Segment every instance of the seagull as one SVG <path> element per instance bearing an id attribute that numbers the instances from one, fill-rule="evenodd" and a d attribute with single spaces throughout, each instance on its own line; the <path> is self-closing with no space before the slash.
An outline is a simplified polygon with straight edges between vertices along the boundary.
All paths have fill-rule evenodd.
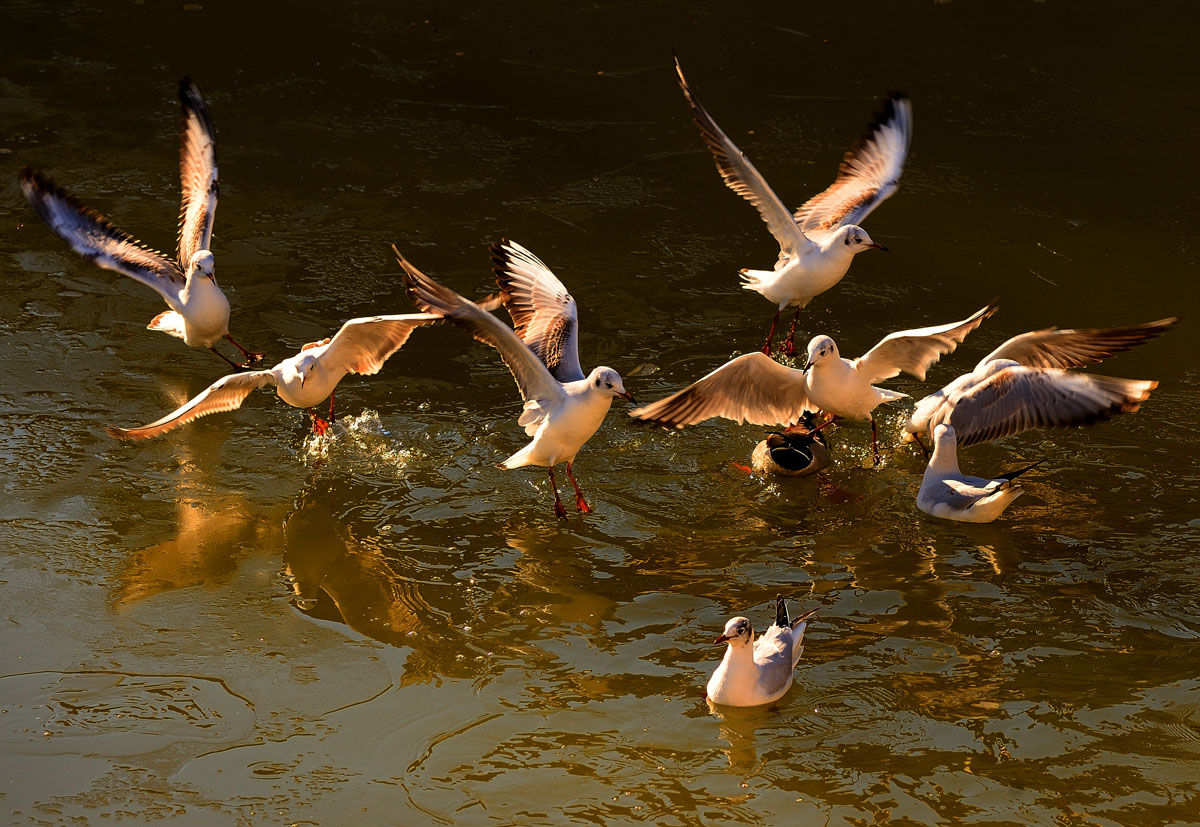
<path id="1" fill-rule="evenodd" d="M 941 423 L 934 430 L 934 450 L 923 476 L 917 499 L 917 505 L 920 510 L 935 517 L 964 522 L 986 523 L 997 519 L 1012 502 L 1024 493 L 1024 489 L 1012 483 L 1016 478 L 1040 465 L 1040 461 L 1015 471 L 1002 474 L 992 480 L 962 475 L 956 457 L 956 435 L 953 427 Z"/>
<path id="2" fill-rule="evenodd" d="M 861 139 L 845 154 L 834 183 L 791 214 L 747 157 L 721 129 L 691 91 L 676 56 L 675 65 L 679 85 L 692 111 L 693 117 L 726 185 L 754 205 L 781 248 L 773 271 L 741 269 L 742 288 L 755 291 L 778 305 L 762 351 L 769 356 L 780 314 L 789 306 L 797 307 L 783 351 L 789 356 L 796 355 L 794 337 L 798 313 L 816 296 L 833 287 L 845 275 L 855 255 L 868 249 L 888 250 L 873 240 L 858 223 L 897 190 L 912 135 L 912 106 L 906 95 L 892 93 Z"/>
<path id="3" fill-rule="evenodd" d="M 214 126 L 207 106 L 195 84 L 185 76 L 178 86 L 182 114 L 180 134 L 180 173 L 182 192 L 176 258 L 171 258 L 148 247 L 107 221 L 100 213 L 76 200 L 46 177 L 27 166 L 20 172 L 20 185 L 28 201 L 44 221 L 76 251 L 100 267 L 128 276 L 156 290 L 172 310 L 160 313 L 146 327 L 183 339 L 191 347 L 207 347 L 235 368 L 244 368 L 261 362 L 263 354 L 249 352 L 228 334 L 229 301 L 215 280 L 211 239 L 218 192 Z M 223 337 L 240 350 L 246 362 L 238 365 L 213 347 Z"/>
<path id="4" fill-rule="evenodd" d="M 230 374 L 216 381 L 201 393 L 173 412 L 145 426 L 128 429 L 109 425 L 106 430 L 111 437 L 122 440 L 142 440 L 158 436 L 203 416 L 239 408 L 250 392 L 274 384 L 278 397 L 293 407 L 309 409 L 314 433 L 324 434 L 333 422 L 335 387 L 347 373 L 370 375 L 378 373 L 386 360 L 402 347 L 416 327 L 441 321 L 440 316 L 417 314 L 364 317 L 347 321 L 333 337 L 304 345 L 297 354 L 284 360 L 269 370 L 256 370 Z M 329 421 L 321 419 L 311 409 L 326 398 L 330 400 Z"/>
<path id="5" fill-rule="evenodd" d="M 409 263 L 393 244 L 393 250 L 406 275 L 407 293 L 418 309 L 438 316 L 471 332 L 476 338 L 495 348 L 515 379 L 525 405 L 518 421 L 532 441 L 499 465 L 506 469 L 535 465 L 547 467 L 555 502 L 556 517 L 566 517 L 555 479 L 554 466 L 565 461 L 567 475 L 575 490 L 577 511 L 587 513 L 591 511 L 572 472 L 575 455 L 598 430 L 610 408 L 614 395 L 633 401 L 616 370 L 601 366 L 584 375 L 577 359 L 578 315 L 575 301 L 551 270 L 528 250 L 513 242 L 504 240 L 490 247 L 502 301 L 514 320 L 515 331 L 489 311 L 434 281 Z"/>
<path id="6" fill-rule="evenodd" d="M 821 431 L 831 420 L 815 427 L 815 419 L 811 412 L 805 412 L 802 417 L 803 423 L 788 428 L 781 432 L 772 432 L 754 448 L 751 461 L 753 469 L 759 473 L 798 477 L 816 474 L 829 465 L 831 461 L 826 437 Z"/>
<path id="7" fill-rule="evenodd" d="M 793 621 L 789 621 L 785 598 L 776 596 L 776 620 L 757 641 L 750 621 L 744 617 L 734 617 L 727 622 L 723 633 L 714 641 L 714 645 L 728 643 L 723 659 L 708 682 L 706 689 L 708 699 L 717 704 L 744 707 L 768 704 L 782 697 L 791 686 L 795 667 L 803 653 L 803 638 L 807 621 L 818 609 L 810 610 Z"/>
<path id="8" fill-rule="evenodd" d="M 1137 410 L 1159 383 L 1075 372 L 1068 370 L 1093 364 L 1159 336 L 1178 322 L 1177 316 L 1139 325 L 1102 329 L 1042 329 L 1013 337 L 982 359 L 970 373 L 962 375 L 937 392 L 919 400 L 904 428 L 905 441 L 916 441 L 929 454 L 919 436 L 944 423 L 953 426 L 958 446 L 966 446 L 1042 427 L 1067 427 L 1088 425 Z"/>
<path id="9" fill-rule="evenodd" d="M 873 384 L 905 372 L 923 381 L 928 367 L 953 350 L 972 331 L 999 308 L 995 301 L 965 319 L 945 325 L 901 331 L 888 335 L 864 355 L 853 361 L 840 357 L 835 341 L 826 335 L 815 336 L 807 346 L 807 364 L 802 371 L 786 367 L 760 352 L 741 355 L 676 394 L 630 412 L 631 417 L 679 428 L 716 416 L 757 424 L 795 424 L 804 411 L 824 411 L 836 418 L 869 419 L 872 427 L 873 451 L 876 465 L 880 460 L 875 419 L 872 412 L 879 404 L 908 396 Z"/>

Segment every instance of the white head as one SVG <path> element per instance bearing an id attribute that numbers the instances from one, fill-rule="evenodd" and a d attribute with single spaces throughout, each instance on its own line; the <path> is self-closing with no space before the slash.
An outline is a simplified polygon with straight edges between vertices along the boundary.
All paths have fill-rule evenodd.
<path id="1" fill-rule="evenodd" d="M 317 369 L 319 361 L 319 356 L 323 353 L 325 348 L 321 348 L 318 350 L 315 349 L 304 351 L 294 363 L 294 369 L 300 380 L 300 386 L 303 387 L 310 376 Z"/>
<path id="2" fill-rule="evenodd" d="M 929 462 L 930 466 L 936 470 L 957 471 L 958 467 L 956 455 L 957 444 L 955 431 L 953 427 L 947 424 L 939 424 L 934 429 L 932 434 L 934 443 L 933 452 Z"/>
<path id="3" fill-rule="evenodd" d="M 807 347 L 807 357 L 806 370 L 824 361 L 840 358 L 837 346 L 833 339 L 824 335 L 820 335 L 811 339 Z"/>
<path id="4" fill-rule="evenodd" d="M 188 262 L 186 275 L 189 279 L 195 277 L 206 277 L 210 279 L 215 283 L 214 270 L 214 256 L 209 250 L 199 250 L 192 255 Z"/>
<path id="5" fill-rule="evenodd" d="M 842 249 L 854 254 L 870 249 L 877 249 L 888 252 L 888 248 L 881 244 L 874 242 L 865 230 L 856 225 L 846 225 L 840 229 L 834 239 L 834 245 L 841 245 Z"/>
<path id="6" fill-rule="evenodd" d="M 622 379 L 616 371 L 610 368 L 601 366 L 594 369 L 588 377 L 587 380 L 592 391 L 614 396 L 619 396 L 636 403 L 632 396 L 625 390 Z"/>
<path id="7" fill-rule="evenodd" d="M 745 617 L 738 616 L 730 619 L 725 626 L 724 632 L 714 642 L 714 646 L 723 643 L 728 643 L 730 647 L 738 647 L 752 644 L 754 635 L 752 626 L 749 620 Z"/>

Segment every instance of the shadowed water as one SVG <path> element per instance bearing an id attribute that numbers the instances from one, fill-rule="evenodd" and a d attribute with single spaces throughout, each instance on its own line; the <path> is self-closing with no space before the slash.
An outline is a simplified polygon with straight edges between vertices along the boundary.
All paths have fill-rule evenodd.
<path id="1" fill-rule="evenodd" d="M 0 368 L 0 596 L 0 810 L 8 823 L 171 819 L 173 823 L 929 823 L 1194 824 L 1200 811 L 1200 514 L 1196 492 L 1198 143 L 1192 4 L 879 2 L 841 6 L 649 3 L 521 4 L 512 8 L 378 3 L 259 5 L 7 3 L 0 77 L 0 320 L 5 358 Z M 312 440 L 304 416 L 266 392 L 153 442 L 117 444 L 102 428 L 155 420 L 223 373 L 218 359 L 143 327 L 163 306 L 145 287 L 87 264 L 43 226 L 21 198 L 16 172 L 29 162 L 152 247 L 172 249 L 178 206 L 175 81 L 188 73 L 206 94 L 217 126 L 221 193 L 213 246 L 238 340 L 279 360 L 357 315 L 409 312 L 389 243 L 434 277 L 473 297 L 490 288 L 486 244 L 508 235 L 540 255 L 567 284 L 582 309 L 581 362 L 616 367 L 640 402 L 659 398 L 760 344 L 773 308 L 736 284 L 738 267 L 768 268 L 777 250 L 753 209 L 723 187 L 687 114 L 669 64 L 675 47 L 700 98 L 791 206 L 826 186 L 883 93 L 901 87 L 914 99 L 915 143 L 899 192 L 864 223 L 893 253 L 865 255 L 801 316 L 799 340 L 824 332 L 858 355 L 891 330 L 959 320 L 999 294 L 1002 308 L 921 383 L 904 376 L 887 385 L 917 397 L 947 382 L 1011 335 L 1044 326 L 1109 326 L 1184 315 L 1178 330 L 1099 367 L 1099 372 L 1162 382 L 1141 412 L 1085 431 L 1036 432 L 961 452 L 967 473 L 992 473 L 1045 458 L 1010 511 L 989 526 L 939 522 L 915 510 L 922 458 L 897 444 L 909 402 L 879 409 L 885 464 L 872 469 L 868 427 L 833 430 L 830 481 L 751 478 L 738 469 L 765 430 L 716 421 L 671 434 L 628 421 L 621 399 L 575 467 L 595 514 L 555 521 L 543 472 L 494 468 L 524 444 L 516 387 L 494 353 L 453 328 L 420 330 L 377 376 L 342 383 L 333 438 Z M 817 607 L 793 690 L 766 709 L 709 710 L 702 689 L 721 652 L 710 643 L 734 613 L 767 624 L 776 592 Z"/>

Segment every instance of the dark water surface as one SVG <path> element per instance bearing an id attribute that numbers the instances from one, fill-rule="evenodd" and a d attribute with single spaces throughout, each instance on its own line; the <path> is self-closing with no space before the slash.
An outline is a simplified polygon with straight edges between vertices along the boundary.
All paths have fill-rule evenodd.
<path id="1" fill-rule="evenodd" d="M 1194 3 L 683 3 L 658 2 L 499 4 L 5 3 L 0 64 L 0 376 L 0 653 L 0 821 L 15 823 L 173 819 L 177 823 L 903 823 L 1152 824 L 1200 822 L 1200 516 L 1196 449 L 1200 130 Z M 489 286 L 485 244 L 507 234 L 545 258 L 580 301 L 583 364 L 617 367 L 638 399 L 654 400 L 760 342 L 772 308 L 736 285 L 738 267 L 769 268 L 777 249 L 752 209 L 722 186 L 686 112 L 669 67 L 673 45 L 709 108 L 791 205 L 824 187 L 884 92 L 901 87 L 915 100 L 915 141 L 901 190 L 866 222 L 892 255 L 867 254 L 801 318 L 802 341 L 820 331 L 857 354 L 891 330 L 960 319 L 999 293 L 1003 309 L 921 383 L 899 378 L 888 386 L 919 396 L 947 381 L 1005 338 L 1038 327 L 1123 325 L 1180 313 L 1183 326 L 1100 370 L 1163 383 L 1140 413 L 1082 432 L 1038 432 L 963 452 L 967 470 L 993 471 L 1045 457 L 1024 498 L 994 525 L 937 522 L 914 509 L 921 458 L 898 446 L 873 470 L 864 427 L 837 431 L 832 487 L 805 480 L 760 482 L 736 471 L 764 430 L 716 421 L 672 435 L 633 425 L 618 405 L 576 466 L 596 514 L 554 521 L 543 474 L 493 467 L 524 444 L 515 387 L 494 354 L 453 329 L 422 331 L 374 379 L 349 378 L 338 391 L 347 426 L 327 445 L 306 443 L 304 417 L 266 394 L 151 443 L 116 444 L 101 426 L 153 420 L 222 374 L 216 358 L 143 328 L 163 306 L 145 287 L 88 265 L 36 220 L 15 183 L 21 164 L 32 163 L 154 247 L 172 248 L 177 205 L 175 81 L 189 73 L 208 97 L 218 129 L 221 197 L 213 246 L 238 338 L 278 359 L 359 314 L 409 312 L 387 244 L 395 242 L 428 273 L 473 296 Z M 765 622 L 779 591 L 821 608 L 793 689 L 772 707 L 712 715 L 702 689 L 721 652 L 710 644 L 730 614 Z M 896 444 L 908 402 L 881 409 L 885 443 Z"/>

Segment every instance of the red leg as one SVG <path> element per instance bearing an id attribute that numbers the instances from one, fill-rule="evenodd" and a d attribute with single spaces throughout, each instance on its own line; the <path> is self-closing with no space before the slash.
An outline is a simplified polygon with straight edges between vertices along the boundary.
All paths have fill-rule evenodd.
<path id="1" fill-rule="evenodd" d="M 877 424 L 873 415 L 871 415 L 872 441 L 872 446 L 874 461 L 874 465 L 878 466 L 881 462 L 881 457 L 878 446 L 877 433 Z"/>
<path id="2" fill-rule="evenodd" d="M 249 351 L 243 347 L 226 332 L 224 338 L 238 348 L 246 361 L 238 367 L 244 368 L 251 365 L 260 363 L 264 357 L 264 353 L 258 353 Z"/>
<path id="3" fill-rule="evenodd" d="M 244 367 L 231 360 L 214 347 L 210 347 L 209 349 L 236 370 L 240 370 Z"/>
<path id="4" fill-rule="evenodd" d="M 761 351 L 765 354 L 769 356 L 771 352 L 772 341 L 774 336 L 778 320 L 781 312 L 781 308 L 776 310 L 776 312 L 771 323 L 765 344 Z"/>
<path id="5" fill-rule="evenodd" d="M 330 426 L 332 426 L 334 422 L 334 409 L 335 391 L 331 391 L 330 401 L 329 416 L 328 421 Z"/>
<path id="6" fill-rule="evenodd" d="M 550 483 L 554 494 L 554 509 L 556 517 L 561 518 L 566 518 L 567 514 L 560 498 L 553 470 L 553 466 L 549 466 L 548 470 Z"/>
<path id="7" fill-rule="evenodd" d="M 928 460 L 930 456 L 930 451 L 922 440 L 919 433 L 913 435 L 915 440 L 922 450 L 925 457 Z"/>
<path id="8" fill-rule="evenodd" d="M 573 475 L 572 470 L 573 461 L 566 463 L 566 473 L 574 488 L 576 495 L 576 500 L 577 510 L 582 513 L 590 513 L 592 510 L 584 499 L 584 496 L 577 483 Z"/>
<path id="9" fill-rule="evenodd" d="M 312 425 L 312 433 L 318 436 L 323 436 L 327 431 L 329 427 L 329 423 L 319 417 L 312 408 L 308 408 L 308 412 L 310 416 Z"/>
<path id="10" fill-rule="evenodd" d="M 794 339 L 798 318 L 802 309 L 798 306 L 793 316 L 787 339 L 784 344 L 784 353 L 791 358 L 797 355 Z"/>

